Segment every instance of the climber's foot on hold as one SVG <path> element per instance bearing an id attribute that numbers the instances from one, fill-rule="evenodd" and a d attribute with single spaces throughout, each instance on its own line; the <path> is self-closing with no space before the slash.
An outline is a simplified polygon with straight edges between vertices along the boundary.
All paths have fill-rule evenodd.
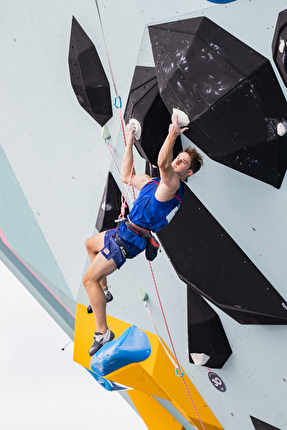
<path id="1" fill-rule="evenodd" d="M 114 339 L 115 335 L 114 334 L 111 330 L 107 329 L 106 333 L 102 334 L 103 333 L 95 332 L 94 334 L 93 343 L 89 351 L 89 355 L 92 356 L 106 343 Z"/>

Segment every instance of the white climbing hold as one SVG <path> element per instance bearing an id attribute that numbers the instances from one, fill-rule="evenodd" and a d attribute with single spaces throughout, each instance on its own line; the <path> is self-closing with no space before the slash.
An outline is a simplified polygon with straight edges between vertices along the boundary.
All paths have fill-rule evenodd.
<path id="1" fill-rule="evenodd" d="M 285 49 L 286 44 L 287 44 L 284 39 L 281 39 L 279 46 L 279 51 L 282 55 Z"/>
<path id="2" fill-rule="evenodd" d="M 192 353 L 190 354 L 193 361 L 196 366 L 201 366 L 207 363 L 207 362 L 210 358 L 211 357 L 203 353 Z"/>
<path id="3" fill-rule="evenodd" d="M 281 122 L 277 124 L 277 133 L 279 136 L 283 136 L 286 132 L 286 129 L 283 123 Z"/>
<path id="4" fill-rule="evenodd" d="M 136 140 L 139 140 L 141 136 L 141 126 L 139 122 L 139 121 L 134 118 L 131 118 L 128 125 L 129 128 L 134 130 L 134 135 Z"/>
<path id="5" fill-rule="evenodd" d="M 173 107 L 173 112 L 172 119 L 174 115 L 177 115 L 178 117 L 178 123 L 179 127 L 186 127 L 189 123 L 190 122 L 188 117 L 185 112 L 182 111 L 178 109 L 174 108 Z"/>

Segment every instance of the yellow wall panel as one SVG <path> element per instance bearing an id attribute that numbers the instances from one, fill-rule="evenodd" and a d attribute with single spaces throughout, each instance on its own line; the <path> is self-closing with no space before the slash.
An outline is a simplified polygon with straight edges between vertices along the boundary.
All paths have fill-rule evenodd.
<path id="1" fill-rule="evenodd" d="M 155 396 L 162 398 L 166 400 L 171 400 L 162 389 L 161 389 L 156 382 L 142 366 L 142 363 L 134 363 L 117 370 L 109 374 L 105 378 L 117 383 L 131 387 L 144 392 L 149 393 Z"/>
<path id="2" fill-rule="evenodd" d="M 157 355 L 154 362 L 152 375 L 154 379 L 161 388 L 171 400 L 173 404 L 183 415 L 188 420 L 193 424 L 198 426 L 198 428 L 202 429 L 196 412 L 193 406 L 193 402 L 195 405 L 199 415 L 204 422 L 205 429 L 208 430 L 223 429 L 202 397 L 186 375 L 184 377 L 188 390 L 186 388 L 181 377 L 176 375 L 174 365 L 170 360 L 160 343 L 159 344 Z M 147 361 L 142 363 L 142 367 L 146 368 Z M 189 393 L 193 401 L 190 400 Z"/>
<path id="3" fill-rule="evenodd" d="M 188 392 L 182 378 L 176 375 L 174 365 L 170 360 L 166 353 L 157 336 L 152 333 L 145 331 L 149 339 L 151 346 L 151 355 L 143 362 L 130 364 L 110 373 L 105 378 L 117 383 L 125 385 L 135 389 L 144 395 L 149 394 L 171 401 L 173 405 L 191 424 L 202 430 L 202 428 L 193 404 L 194 403 L 206 430 L 224 430 L 197 390 L 186 375 L 184 375 L 184 380 L 188 389 Z M 74 360 L 88 369 L 91 370 L 90 364 L 91 358 L 88 353 L 96 327 L 93 315 L 87 313 L 86 306 L 78 304 L 76 315 L 74 347 Z M 109 327 L 115 334 L 116 338 L 120 336 L 130 325 L 109 315 L 107 318 Z M 145 400 L 154 404 L 156 409 L 162 408 L 167 412 L 157 401 L 150 396 Z M 133 393 L 135 397 L 140 395 Z"/>
<path id="4" fill-rule="evenodd" d="M 138 412 L 142 418 L 149 430 L 184 430 L 184 428 L 153 396 L 136 390 L 130 390 L 127 392 Z"/>

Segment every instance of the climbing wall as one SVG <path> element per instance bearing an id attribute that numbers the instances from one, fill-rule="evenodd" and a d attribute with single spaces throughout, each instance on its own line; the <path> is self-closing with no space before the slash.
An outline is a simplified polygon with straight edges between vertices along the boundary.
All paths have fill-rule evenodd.
<path id="1" fill-rule="evenodd" d="M 143 418 L 148 428 L 193 429 L 258 430 L 287 428 L 285 400 L 287 388 L 282 358 L 287 352 L 285 343 L 287 306 L 286 223 L 287 97 L 286 78 L 286 2 L 282 0 L 235 0 L 231 1 L 185 0 L 179 2 L 152 0 L 114 1 L 111 6 L 101 0 L 94 2 L 63 1 L 59 4 L 52 0 L 47 8 L 35 0 L 26 5 L 6 0 L 2 3 L 1 37 L 0 42 L 4 60 L 1 65 L 2 123 L 0 134 L 0 257 L 73 340 L 75 334 L 75 360 L 83 365 L 105 389 L 119 392 Z M 87 314 L 88 299 L 81 281 L 89 262 L 84 245 L 85 239 L 111 226 L 119 214 L 122 194 L 126 196 L 126 189 L 120 180 L 119 170 L 124 151 L 122 121 L 137 118 L 142 128 L 142 136 L 134 147 L 135 171 L 157 176 L 157 156 L 168 128 L 173 107 L 186 111 L 190 120 L 189 130 L 176 142 L 174 155 L 190 144 L 204 156 L 204 167 L 187 181 L 183 205 L 167 228 L 159 233 L 162 249 L 152 266 L 161 298 L 162 312 L 149 267 L 143 254 L 130 261 L 108 279 L 114 300 L 108 304 L 107 312 L 118 339 L 130 327 L 135 326 L 146 334 L 151 345 L 151 355 L 141 362 L 129 363 L 103 376 L 93 370 L 87 353 L 95 327 L 92 315 Z M 192 397 L 192 401 L 175 371 L 178 365 L 168 358 L 156 332 L 175 361 L 173 347 Z M 141 289 L 147 294 L 146 308 L 138 293 Z M 128 208 L 132 208 L 134 196 L 130 191 L 127 198 Z M 168 336 L 164 316 L 170 331 Z M 142 384 L 142 374 L 148 383 Z"/>

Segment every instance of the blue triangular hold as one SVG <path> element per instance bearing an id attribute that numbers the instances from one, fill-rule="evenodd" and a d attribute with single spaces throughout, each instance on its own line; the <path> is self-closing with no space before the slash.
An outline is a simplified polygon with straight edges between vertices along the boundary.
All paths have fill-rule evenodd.
<path id="1" fill-rule="evenodd" d="M 91 359 L 91 369 L 96 373 L 102 376 L 108 375 L 108 374 L 129 364 L 143 361 L 147 359 L 151 352 L 151 348 L 149 340 L 145 332 L 139 329 L 135 326 L 131 326 L 118 338 L 106 343 Z"/>
<path id="2" fill-rule="evenodd" d="M 88 369 L 87 368 L 88 371 L 94 378 L 99 384 L 101 386 L 108 391 L 125 391 L 129 389 L 131 389 L 130 388 L 121 384 L 116 383 L 112 381 L 108 380 L 103 377 L 102 377 L 94 372 L 93 372 Z"/>

